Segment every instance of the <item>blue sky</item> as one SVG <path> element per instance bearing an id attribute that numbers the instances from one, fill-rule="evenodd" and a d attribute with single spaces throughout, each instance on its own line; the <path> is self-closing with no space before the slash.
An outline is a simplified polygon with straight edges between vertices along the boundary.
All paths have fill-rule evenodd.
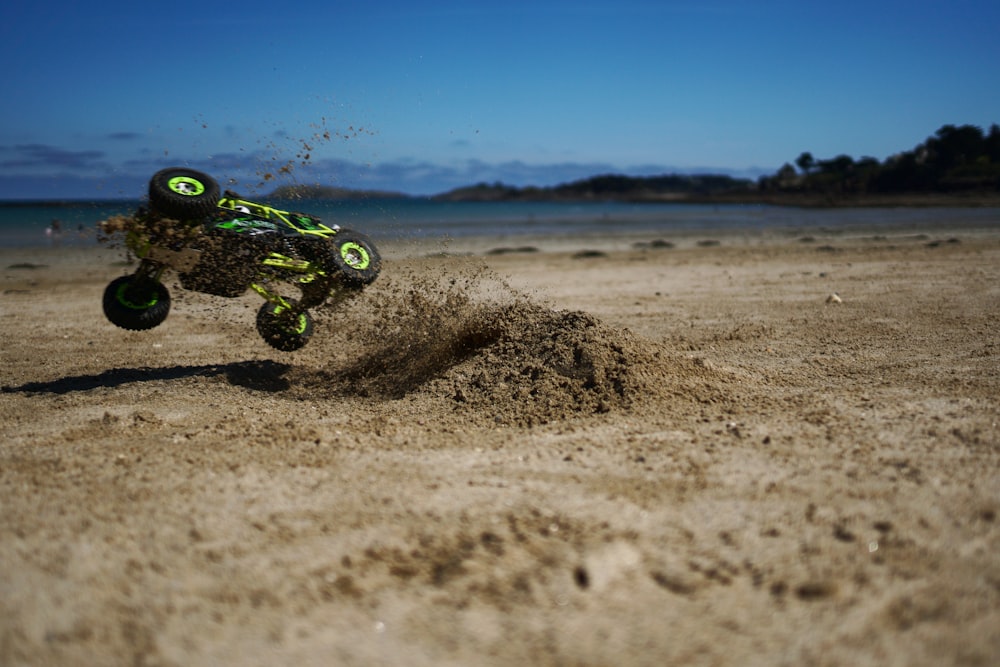
<path id="1" fill-rule="evenodd" d="M 0 9 L 0 56 L 4 65 L 4 100 L 0 107 L 0 199 L 139 197 L 149 176 L 162 166 L 187 165 L 205 170 L 244 193 L 266 193 L 280 182 L 316 183 L 427 194 L 482 181 L 527 185 L 549 185 L 601 173 L 711 172 L 753 176 L 772 172 L 807 149 L 820 159 L 842 154 L 883 158 L 912 148 L 945 124 L 989 125 L 1000 120 L 1000 4 L 994 0 L 789 2 L 774 0 L 600 1 L 366 2 L 92 2 L 7 0 Z"/>

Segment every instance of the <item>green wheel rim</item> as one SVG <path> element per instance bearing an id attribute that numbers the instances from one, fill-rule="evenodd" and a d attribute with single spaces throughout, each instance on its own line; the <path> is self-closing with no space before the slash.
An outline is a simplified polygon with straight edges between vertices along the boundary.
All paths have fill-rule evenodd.
<path id="1" fill-rule="evenodd" d="M 300 314 L 296 319 L 296 325 L 291 330 L 291 332 L 300 335 L 306 332 L 308 322 L 304 315 Z"/>
<path id="2" fill-rule="evenodd" d="M 359 244 L 354 242 L 348 242 L 340 246 L 340 254 L 345 263 L 353 269 L 361 271 L 369 267 L 371 260 L 370 256 L 366 248 Z"/>
<path id="3" fill-rule="evenodd" d="M 306 331 L 308 325 L 308 321 L 304 313 L 300 313 L 295 319 L 294 322 L 289 323 L 289 326 L 284 326 L 283 323 L 281 328 L 290 333 L 301 335 Z M 276 306 L 273 312 L 275 316 L 279 316 L 285 309 L 280 306 Z"/>
<path id="4" fill-rule="evenodd" d="M 130 299 L 127 294 L 131 285 L 126 283 L 119 286 L 115 294 L 116 300 L 122 305 L 128 308 L 136 310 L 146 310 L 155 306 L 159 299 L 155 290 L 152 290 L 146 300 L 141 302 L 137 302 Z"/>
<path id="5" fill-rule="evenodd" d="M 186 196 L 197 196 L 205 193 L 205 186 L 197 179 L 185 176 L 178 176 L 168 180 L 168 186 L 171 191 Z"/>

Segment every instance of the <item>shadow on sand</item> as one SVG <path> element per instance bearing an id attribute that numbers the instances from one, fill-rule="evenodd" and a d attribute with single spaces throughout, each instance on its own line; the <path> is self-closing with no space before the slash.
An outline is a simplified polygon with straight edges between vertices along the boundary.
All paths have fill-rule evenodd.
<path id="1" fill-rule="evenodd" d="M 31 382 L 16 386 L 3 386 L 0 390 L 4 393 L 39 393 L 64 394 L 103 388 L 114 388 L 133 383 L 174 380 L 197 377 L 224 377 L 231 384 L 259 391 L 278 392 L 287 390 L 291 385 L 284 376 L 292 366 L 267 360 L 259 361 L 246 361 L 215 365 L 182 365 L 154 368 L 122 368 L 110 369 L 98 374 L 71 376 L 45 382 Z"/>

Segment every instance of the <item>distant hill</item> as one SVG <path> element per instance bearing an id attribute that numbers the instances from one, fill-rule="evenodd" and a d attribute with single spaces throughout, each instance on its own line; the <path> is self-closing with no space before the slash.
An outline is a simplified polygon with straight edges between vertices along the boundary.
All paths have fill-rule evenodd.
<path id="1" fill-rule="evenodd" d="M 536 187 L 532 186 L 521 188 L 498 183 L 491 184 L 483 183 L 457 189 L 432 197 L 440 201 L 633 201 L 637 202 L 678 201 L 692 198 L 717 196 L 752 191 L 757 186 L 753 180 L 740 179 L 725 175 L 685 175 L 673 174 L 645 177 L 633 177 L 615 174 L 606 174 L 550 187 Z"/>
<path id="2" fill-rule="evenodd" d="M 340 200 L 371 199 L 398 199 L 409 198 L 404 194 L 395 192 L 367 190 L 358 190 L 319 185 L 289 185 L 280 187 L 269 193 L 268 198 L 283 200 L 319 199 Z"/>
<path id="3" fill-rule="evenodd" d="M 430 197 L 436 201 L 575 201 L 765 203 L 796 206 L 977 205 L 1000 206 L 1000 126 L 993 124 L 988 131 L 973 125 L 946 125 L 913 149 L 893 155 L 881 162 L 875 158 L 840 155 L 830 159 L 817 159 L 809 152 L 802 153 L 793 164 L 785 163 L 774 175 L 761 177 L 755 181 L 718 174 L 669 174 L 641 177 L 605 174 L 553 186 L 513 186 L 502 183 L 481 183 L 455 189 Z M 409 198 L 404 193 L 356 190 L 316 185 L 294 185 L 277 188 L 270 196 L 276 199 L 338 199 Z"/>

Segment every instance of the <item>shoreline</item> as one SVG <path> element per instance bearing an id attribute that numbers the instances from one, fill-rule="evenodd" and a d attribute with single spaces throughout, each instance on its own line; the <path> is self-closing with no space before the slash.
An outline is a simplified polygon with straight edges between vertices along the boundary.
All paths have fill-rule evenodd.
<path id="1" fill-rule="evenodd" d="M 789 224 L 748 228 L 729 227 L 638 229 L 625 226 L 620 231 L 608 226 L 594 227 L 575 234 L 527 233 L 506 234 L 502 233 L 464 234 L 460 236 L 417 236 L 375 237 L 379 249 L 391 258 L 417 257 L 430 254 L 489 255 L 520 252 L 525 253 L 569 252 L 604 249 L 614 251 L 645 248 L 649 250 L 707 245 L 770 245 L 786 243 L 825 243 L 875 239 L 887 242 L 913 240 L 933 241 L 955 235 L 978 239 L 1000 236 L 1000 218 L 995 222 L 942 221 L 823 224 Z M 56 244 L 48 240 L 28 245 L 0 246 L 0 262 L 14 260 L 18 257 L 103 256 L 111 262 L 125 258 L 124 248 L 90 239 L 74 239 Z"/>

